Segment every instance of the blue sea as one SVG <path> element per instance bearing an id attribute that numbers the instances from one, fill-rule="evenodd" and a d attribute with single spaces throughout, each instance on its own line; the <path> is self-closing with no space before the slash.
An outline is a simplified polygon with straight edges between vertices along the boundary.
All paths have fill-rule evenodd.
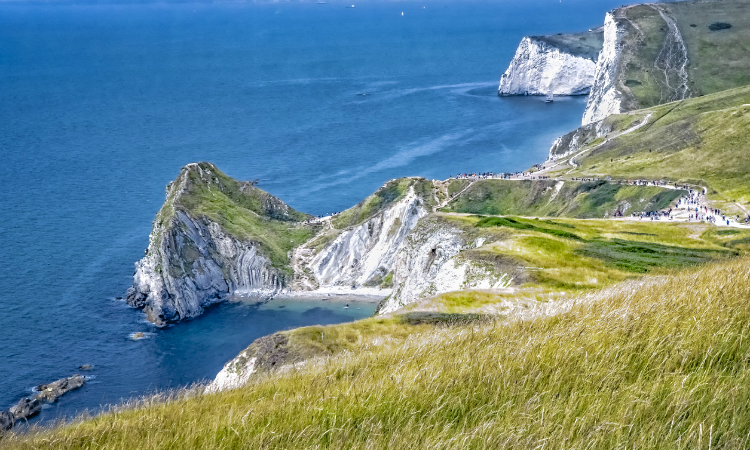
<path id="1" fill-rule="evenodd" d="M 357 303 L 345 310 L 341 301 L 275 300 L 264 305 L 233 303 L 214 307 L 200 318 L 157 331 L 119 298 L 130 285 L 134 263 L 144 254 L 152 220 L 164 199 L 165 187 L 188 162 L 208 160 L 234 178 L 259 181 L 259 186 L 306 213 L 325 214 L 354 205 L 389 179 L 408 175 L 442 179 L 461 172 L 519 171 L 545 159 L 552 140 L 579 125 L 586 98 L 560 98 L 550 105 L 535 97 L 497 97 L 497 84 L 523 35 L 586 30 L 602 23 L 605 11 L 621 4 L 622 0 L 369 1 L 346 9 L 343 3 L 41 3 L 0 1 L 0 287 L 0 408 L 7 408 L 30 393 L 33 386 L 77 373 L 79 364 L 94 364 L 89 383 L 45 408 L 38 421 L 66 418 L 126 399 L 211 378 L 241 350 L 261 335 L 304 325 L 338 323 L 372 315 L 374 304 Z M 147 339 L 133 341 L 130 333 L 147 332 Z"/>

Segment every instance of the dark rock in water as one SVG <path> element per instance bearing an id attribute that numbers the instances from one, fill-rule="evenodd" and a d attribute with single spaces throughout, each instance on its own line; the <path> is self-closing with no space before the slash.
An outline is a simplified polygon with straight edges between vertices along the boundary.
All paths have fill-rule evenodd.
<path id="1" fill-rule="evenodd" d="M 41 410 L 41 405 L 40 401 L 55 402 L 62 395 L 72 390 L 79 388 L 84 384 L 85 380 L 83 376 L 77 374 L 67 378 L 61 379 L 49 384 L 36 386 L 36 390 L 39 391 L 33 398 L 25 398 L 21 400 L 7 412 L 0 412 L 0 431 L 9 430 L 19 420 L 25 420 L 38 414 Z M 79 367 L 86 370 L 93 367 L 92 365 L 85 365 Z"/>
<path id="2" fill-rule="evenodd" d="M 85 364 L 78 367 L 81 370 L 91 370 L 93 369 L 93 365 L 89 364 Z"/>
<path id="3" fill-rule="evenodd" d="M 10 415 L 11 413 L 16 421 L 23 419 L 27 419 L 36 415 L 41 411 L 41 405 L 39 401 L 35 398 L 23 398 L 19 403 L 14 406 L 10 408 Z"/>
<path id="4" fill-rule="evenodd" d="M 0 432 L 6 431 L 12 428 L 14 424 L 14 416 L 10 412 L 4 411 L 0 411 Z"/>
<path id="5" fill-rule="evenodd" d="M 722 30 L 729 29 L 733 26 L 731 24 L 723 22 L 716 22 L 711 24 L 707 27 L 712 31 L 717 31 Z"/>
<path id="6" fill-rule="evenodd" d="M 71 377 L 58 380 L 52 383 L 44 385 L 40 385 L 36 388 L 39 392 L 34 397 L 34 399 L 51 402 L 55 402 L 62 395 L 70 391 L 81 387 L 84 384 L 85 378 L 77 374 Z"/>

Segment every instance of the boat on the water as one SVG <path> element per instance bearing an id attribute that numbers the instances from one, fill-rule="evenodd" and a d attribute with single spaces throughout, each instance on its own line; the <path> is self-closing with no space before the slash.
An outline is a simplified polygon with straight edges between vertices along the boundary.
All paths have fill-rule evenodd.
<path id="1" fill-rule="evenodd" d="M 554 94 L 552 93 L 548 93 L 545 99 L 545 103 L 552 103 L 554 100 Z"/>

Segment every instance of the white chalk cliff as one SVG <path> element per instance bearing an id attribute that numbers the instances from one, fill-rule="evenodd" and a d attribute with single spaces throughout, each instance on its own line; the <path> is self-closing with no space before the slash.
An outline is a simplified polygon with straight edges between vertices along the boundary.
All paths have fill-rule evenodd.
<path id="1" fill-rule="evenodd" d="M 391 313 L 422 298 L 464 289 L 487 289 L 508 287 L 512 280 L 509 274 L 495 269 L 491 264 L 468 257 L 464 257 L 459 253 L 463 250 L 472 249 L 482 245 L 485 238 L 469 239 L 462 230 L 451 226 L 440 220 L 431 220 L 425 217 L 408 237 L 394 265 L 394 287 L 393 294 L 382 302 L 378 310 L 379 314 Z"/>
<path id="2" fill-rule="evenodd" d="M 596 72 L 594 81 L 583 117 L 582 124 L 587 125 L 602 120 L 611 114 L 621 113 L 622 95 L 617 85 L 617 81 L 622 47 L 622 38 L 625 33 L 624 25 L 621 24 L 612 12 L 608 12 L 605 17 L 604 32 L 604 43 L 596 64 Z"/>
<path id="3" fill-rule="evenodd" d="M 410 187 L 406 195 L 390 207 L 370 218 L 360 225 L 344 231 L 331 243 L 314 256 L 308 264 L 320 286 L 362 285 L 376 277 L 385 277 L 390 271 L 405 240 L 421 218 L 425 216 L 428 212 L 425 206 L 425 200 L 416 194 L 413 187 Z"/>
<path id="4" fill-rule="evenodd" d="M 576 55 L 537 37 L 524 37 L 521 42 L 509 67 L 501 77 L 498 93 L 502 95 L 584 95 L 588 93 L 594 81 L 596 66 L 595 58 L 583 55 Z"/>
<path id="5" fill-rule="evenodd" d="M 206 392 L 216 392 L 239 387 L 245 384 L 256 371 L 255 367 L 257 358 L 250 356 L 251 349 L 246 349 L 233 359 L 228 362 L 216 376 L 212 382 L 206 388 Z"/>
<path id="6" fill-rule="evenodd" d="M 230 295 L 238 294 L 268 298 L 278 293 L 284 286 L 284 275 L 272 266 L 271 262 L 258 243 L 251 240 L 241 240 L 228 233 L 221 225 L 204 217 L 195 217 L 179 205 L 182 196 L 186 194 L 192 176 L 201 178 L 208 186 L 214 181 L 216 168 L 206 163 L 186 165 L 177 180 L 168 186 L 167 201 L 161 211 L 171 210 L 165 219 L 158 216 L 150 236 L 146 256 L 136 264 L 133 286 L 128 290 L 126 300 L 131 306 L 143 309 L 149 321 L 159 325 L 199 316 L 207 306 L 223 300 Z"/>
<path id="7" fill-rule="evenodd" d="M 575 153 L 599 137 L 605 135 L 607 131 L 603 129 L 603 121 L 598 121 L 581 127 L 556 139 L 550 149 L 548 160 L 554 160 L 566 157 Z"/>

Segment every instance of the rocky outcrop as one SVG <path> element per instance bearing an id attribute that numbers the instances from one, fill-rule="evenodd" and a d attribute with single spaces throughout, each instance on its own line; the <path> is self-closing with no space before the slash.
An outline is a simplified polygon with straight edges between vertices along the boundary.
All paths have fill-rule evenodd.
<path id="1" fill-rule="evenodd" d="M 259 371 L 268 372 L 296 362 L 300 359 L 291 353 L 289 347 L 289 339 L 285 334 L 277 333 L 270 335 L 264 336 L 256 340 L 236 357 L 226 364 L 213 381 L 206 388 L 206 392 L 216 392 L 238 387 L 246 383 L 254 373 Z"/>
<path id="2" fill-rule="evenodd" d="M 620 68 L 621 50 L 623 46 L 622 39 L 626 32 L 625 26 L 620 19 L 615 17 L 614 12 L 610 12 L 605 15 L 604 34 L 604 43 L 596 64 L 596 72 L 594 81 L 583 117 L 582 124 L 587 125 L 602 120 L 611 114 L 621 113 L 622 94 L 618 86 L 618 75 Z"/>
<path id="3" fill-rule="evenodd" d="M 18 421 L 27 420 L 35 416 L 41 412 L 42 407 L 41 402 L 46 402 L 50 403 L 55 402 L 63 395 L 71 391 L 79 388 L 83 386 L 86 380 L 83 376 L 77 374 L 70 377 L 60 379 L 50 384 L 39 385 L 33 389 L 36 393 L 32 398 L 23 398 L 15 405 L 7 411 L 0 411 L 0 432 L 10 430 Z"/>
<path id="4" fill-rule="evenodd" d="M 246 383 L 252 374 L 256 372 L 255 364 L 257 359 L 250 355 L 250 349 L 246 349 L 233 359 L 226 364 L 211 383 L 206 388 L 206 392 L 216 392 L 239 387 Z"/>
<path id="5" fill-rule="evenodd" d="M 17 404 L 10 408 L 9 412 L 13 417 L 15 421 L 26 419 L 36 416 L 41 410 L 41 404 L 37 398 L 25 398 L 20 400 Z"/>
<path id="6" fill-rule="evenodd" d="M 234 295 L 252 296 L 262 300 L 270 298 L 285 288 L 288 273 L 274 266 L 266 244 L 250 235 L 240 237 L 232 233 L 215 218 L 199 213 L 211 206 L 205 198 L 195 207 L 195 198 L 212 189 L 224 198 L 235 196 L 234 201 L 239 204 L 257 205 L 259 189 L 228 179 L 211 164 L 202 163 L 185 166 L 176 181 L 168 186 L 167 201 L 155 221 L 146 256 L 136 264 L 133 286 L 128 290 L 126 300 L 131 306 L 142 309 L 150 321 L 160 326 L 200 315 L 205 307 Z M 266 217 L 246 208 L 236 208 L 241 212 L 269 227 L 278 222 L 294 226 L 296 212 L 276 198 L 263 193 L 262 199 L 271 203 L 262 207 Z M 222 203 L 221 208 L 230 208 Z"/>
<path id="7" fill-rule="evenodd" d="M 428 212 L 425 205 L 425 199 L 416 193 L 412 185 L 402 199 L 356 226 L 341 232 L 335 240 L 317 253 L 309 262 L 309 266 L 320 286 L 376 285 L 391 272 L 394 263 L 407 237 L 417 224 Z"/>
<path id="8" fill-rule="evenodd" d="M 382 302 L 377 309 L 379 314 L 391 313 L 422 298 L 464 289 L 493 289 L 507 287 L 513 279 L 508 270 L 499 270 L 490 263 L 460 252 L 482 246 L 488 238 L 471 236 L 462 230 L 449 224 L 439 218 L 426 218 L 421 221 L 418 226 L 407 238 L 394 266 L 393 282 L 394 286 L 393 294 Z"/>
<path id="9" fill-rule="evenodd" d="M 83 376 L 77 374 L 70 377 L 61 379 L 49 384 L 41 385 L 37 386 L 35 389 L 38 393 L 34 395 L 34 399 L 37 400 L 49 402 L 56 402 L 59 397 L 71 391 L 79 388 L 83 386 L 85 379 Z"/>
<path id="10" fill-rule="evenodd" d="M 544 36 L 535 36 L 523 38 L 508 68 L 501 77 L 498 91 L 499 95 L 587 95 L 594 82 L 597 55 L 601 46 L 601 32 L 595 32 L 570 35 Z"/>
<path id="11" fill-rule="evenodd" d="M 605 134 L 602 129 L 602 121 L 598 121 L 581 127 L 556 139 L 550 149 L 548 159 L 553 160 L 566 157 L 575 153 L 599 137 Z"/>
<path id="12" fill-rule="evenodd" d="M 0 411 L 0 432 L 6 431 L 11 429 L 14 425 L 15 421 L 13 414 L 7 411 Z"/>

